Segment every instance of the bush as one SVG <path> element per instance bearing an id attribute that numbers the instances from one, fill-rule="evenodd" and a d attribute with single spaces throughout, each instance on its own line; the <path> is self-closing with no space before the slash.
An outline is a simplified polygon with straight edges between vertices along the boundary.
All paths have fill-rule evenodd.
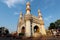
<path id="1" fill-rule="evenodd" d="M 24 36 L 24 33 L 19 33 L 19 36 L 22 36 L 20 37 Z"/>

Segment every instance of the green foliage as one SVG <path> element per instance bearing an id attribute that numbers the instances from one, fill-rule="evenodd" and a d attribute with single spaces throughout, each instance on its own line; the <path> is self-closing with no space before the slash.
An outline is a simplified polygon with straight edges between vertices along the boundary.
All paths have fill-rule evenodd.
<path id="1" fill-rule="evenodd" d="M 50 23 L 49 30 L 51 29 L 55 29 L 56 28 L 54 23 Z"/>
<path id="2" fill-rule="evenodd" d="M 0 27 L 0 35 L 5 35 L 9 34 L 9 30 L 4 27 Z"/>
<path id="3" fill-rule="evenodd" d="M 20 37 L 24 36 L 24 33 L 19 33 L 19 36 L 22 36 Z"/>
<path id="4" fill-rule="evenodd" d="M 7 28 L 5 31 L 6 36 L 8 33 L 9 35 L 9 32 Z"/>
<path id="5" fill-rule="evenodd" d="M 50 23 L 50 26 L 48 27 L 49 31 L 51 29 L 60 29 L 60 19 L 54 22 L 55 23 Z"/>
<path id="6" fill-rule="evenodd" d="M 57 20 L 55 23 L 55 25 L 57 29 L 60 28 L 60 20 Z"/>

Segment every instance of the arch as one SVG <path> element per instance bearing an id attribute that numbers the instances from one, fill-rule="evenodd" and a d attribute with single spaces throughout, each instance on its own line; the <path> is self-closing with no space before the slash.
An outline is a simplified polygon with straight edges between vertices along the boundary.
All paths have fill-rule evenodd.
<path id="1" fill-rule="evenodd" d="M 21 29 L 21 33 L 25 33 L 25 28 L 24 25 Z"/>
<path id="2" fill-rule="evenodd" d="M 34 26 L 34 34 L 35 32 L 38 33 L 39 32 L 39 28 L 36 24 L 36 26 Z"/>

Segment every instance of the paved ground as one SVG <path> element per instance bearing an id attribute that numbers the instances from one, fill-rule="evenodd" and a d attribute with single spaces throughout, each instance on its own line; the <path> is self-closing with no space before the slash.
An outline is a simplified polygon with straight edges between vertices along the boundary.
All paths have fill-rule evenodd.
<path id="1" fill-rule="evenodd" d="M 45 37 L 33 38 L 18 38 L 6 37 L 0 37 L 0 40 L 60 40 L 60 37 Z"/>

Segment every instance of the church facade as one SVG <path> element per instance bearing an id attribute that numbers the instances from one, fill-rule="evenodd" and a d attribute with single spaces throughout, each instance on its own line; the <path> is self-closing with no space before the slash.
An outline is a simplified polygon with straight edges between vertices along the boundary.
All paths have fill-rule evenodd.
<path id="1" fill-rule="evenodd" d="M 18 24 L 17 29 L 18 35 L 20 33 L 24 33 L 26 37 L 34 36 L 35 37 L 42 35 L 46 35 L 46 32 L 44 26 L 44 22 L 42 18 L 42 16 L 40 10 L 38 10 L 38 17 L 32 15 L 31 12 L 30 4 L 31 3 L 27 2 L 26 7 L 26 13 L 23 17 L 23 15 L 21 11 L 20 14 Z"/>

